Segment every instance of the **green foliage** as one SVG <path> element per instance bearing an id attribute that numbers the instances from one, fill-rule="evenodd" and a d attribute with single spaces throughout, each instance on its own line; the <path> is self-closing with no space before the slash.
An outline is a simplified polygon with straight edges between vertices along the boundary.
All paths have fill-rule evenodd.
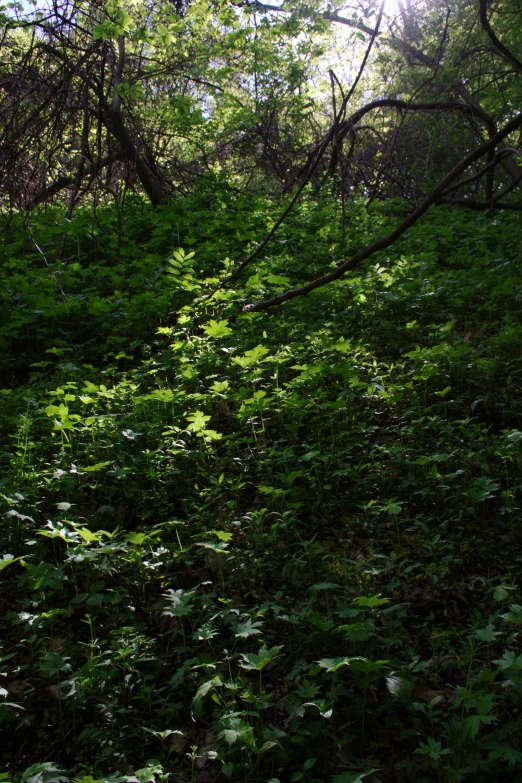
<path id="1" fill-rule="evenodd" d="M 229 317 L 250 299 L 251 284 L 205 298 L 217 285 L 217 260 L 239 252 L 278 212 L 270 200 L 241 197 L 214 181 L 157 213 L 132 198 L 124 209 L 120 261 L 114 253 L 114 215 L 100 208 L 96 242 L 80 209 L 76 255 L 44 265 L 23 239 L 23 224 L 16 214 L 2 238 L 2 389 L 0 417 L 1 588 L 0 719 L 6 740 L 0 752 L 6 781 L 38 783 L 64 778 L 83 783 L 146 783 L 165 775 L 187 780 L 369 780 L 519 780 L 522 684 L 519 510 L 522 460 L 519 391 L 522 366 L 519 342 L 505 337 L 517 324 L 522 290 L 518 217 L 435 213 L 388 252 L 344 280 L 270 314 Z M 343 240 L 317 234 L 316 218 L 338 221 L 338 210 L 321 194 L 305 199 L 284 227 L 283 238 L 257 267 L 258 285 L 277 292 L 281 274 L 293 285 L 304 282 L 345 255 Z M 64 231 L 52 210 L 31 215 L 33 236 L 51 260 Z M 354 205 L 350 214 L 350 244 L 388 225 L 385 212 Z"/>

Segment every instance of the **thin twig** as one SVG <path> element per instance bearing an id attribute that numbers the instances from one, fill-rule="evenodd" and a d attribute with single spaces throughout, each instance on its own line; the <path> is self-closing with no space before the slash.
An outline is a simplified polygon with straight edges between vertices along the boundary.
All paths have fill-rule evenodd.
<path id="1" fill-rule="evenodd" d="M 47 268 L 51 276 L 54 280 L 62 296 L 66 302 L 68 298 L 63 290 L 60 282 L 56 276 L 49 263 L 44 253 L 34 239 L 30 233 L 29 237 L 35 247 L 42 257 Z"/>

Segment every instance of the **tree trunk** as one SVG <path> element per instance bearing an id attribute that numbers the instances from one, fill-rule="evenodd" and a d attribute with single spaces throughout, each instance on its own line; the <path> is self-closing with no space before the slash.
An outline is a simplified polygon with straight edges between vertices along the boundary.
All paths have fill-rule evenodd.
<path id="1" fill-rule="evenodd" d="M 134 167 L 144 189 L 152 204 L 158 206 L 167 202 L 169 197 L 163 182 L 152 170 L 148 163 L 139 151 L 131 135 L 125 125 L 120 111 L 113 108 L 108 104 L 104 105 L 104 120 L 108 129 L 119 143 L 125 156 Z"/>

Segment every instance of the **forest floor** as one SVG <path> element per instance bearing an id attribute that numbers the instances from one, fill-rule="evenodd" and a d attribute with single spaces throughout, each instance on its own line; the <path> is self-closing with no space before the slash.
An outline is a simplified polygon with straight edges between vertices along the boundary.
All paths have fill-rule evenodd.
<path id="1" fill-rule="evenodd" d="M 283 227 L 266 255 L 237 285 L 204 302 L 203 297 L 272 223 L 278 207 L 265 198 L 242 197 L 215 183 L 158 211 L 130 198 L 123 212 L 120 233 L 111 208 L 77 211 L 58 259 L 65 225 L 55 211 L 7 220 L 0 243 L 0 402 L 0 586 L 0 730 L 0 782 L 45 783 L 63 778 L 81 783 L 253 781 L 291 783 L 431 783 L 435 781 L 522 782 L 521 501 L 522 477 L 522 247 L 519 215 L 432 211 L 395 246 L 338 282 L 266 313 L 226 317 L 244 305 L 314 277 L 390 225 L 396 205 L 350 208 L 346 240 L 340 238 L 338 207 L 309 195 Z"/>

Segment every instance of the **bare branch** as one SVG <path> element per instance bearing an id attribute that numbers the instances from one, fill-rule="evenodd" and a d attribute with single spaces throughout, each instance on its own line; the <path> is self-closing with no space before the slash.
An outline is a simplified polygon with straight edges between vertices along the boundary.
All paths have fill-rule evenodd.
<path id="1" fill-rule="evenodd" d="M 462 174 L 470 165 L 479 160 L 511 133 L 519 128 L 522 124 L 522 113 L 519 113 L 499 131 L 492 137 L 471 152 L 458 163 L 423 200 L 419 206 L 401 223 L 388 235 L 371 243 L 359 251 L 333 271 L 301 287 L 289 290 L 273 298 L 248 305 L 243 308 L 243 312 L 261 312 L 295 298 L 303 296 L 314 290 L 340 278 L 348 271 L 356 267 L 373 254 L 390 246 L 401 236 L 435 203 L 439 200 L 444 192 L 458 176 Z"/>
<path id="2" fill-rule="evenodd" d="M 514 202 L 490 201 L 479 201 L 471 199 L 460 199 L 442 198 L 437 201 L 437 204 L 443 205 L 444 204 L 459 207 L 468 208 L 474 210 L 485 210 L 494 208 L 494 209 L 518 211 L 522 210 L 522 201 Z"/>
<path id="3" fill-rule="evenodd" d="M 55 195 L 63 190 L 71 187 L 75 184 L 76 174 L 70 175 L 63 175 L 38 193 L 36 195 L 31 202 L 24 206 L 28 209 L 32 209 L 42 203 L 49 200 Z M 115 162 L 123 159 L 123 154 L 119 152 L 103 159 L 95 163 L 84 172 L 84 178 L 92 178 L 96 176 L 106 167 Z"/>
<path id="4" fill-rule="evenodd" d="M 480 16 L 481 25 L 493 44 L 512 65 L 519 74 L 522 74 L 522 62 L 511 52 L 502 43 L 498 38 L 490 25 L 487 15 L 487 4 L 486 0 L 479 0 Z"/>

